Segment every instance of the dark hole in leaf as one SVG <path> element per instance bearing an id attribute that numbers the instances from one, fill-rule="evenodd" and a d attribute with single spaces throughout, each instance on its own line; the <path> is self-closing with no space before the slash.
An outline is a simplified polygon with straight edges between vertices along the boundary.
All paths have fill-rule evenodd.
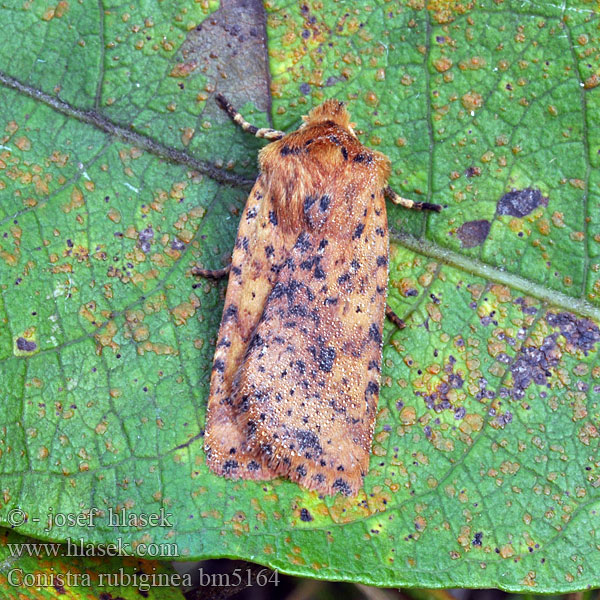
<path id="1" fill-rule="evenodd" d="M 546 316 L 546 320 L 551 326 L 559 328 L 561 333 L 567 340 L 571 344 L 575 347 L 582 350 L 586 353 L 594 350 L 595 344 L 600 341 L 600 329 L 591 321 L 587 319 L 578 319 L 573 313 L 563 312 L 557 314 L 548 312 Z"/>
<path id="2" fill-rule="evenodd" d="M 34 342 L 26 339 L 22 337 L 19 337 L 16 342 L 17 348 L 22 351 L 31 352 L 35 351 L 37 348 L 37 344 Z"/>
<path id="3" fill-rule="evenodd" d="M 313 518 L 311 514 L 306 508 L 302 508 L 300 514 L 300 519 L 305 522 L 309 522 L 313 520 Z"/>
<path id="4" fill-rule="evenodd" d="M 461 242 L 463 248 L 471 248 L 481 245 L 487 237 L 489 233 L 491 225 L 488 220 L 476 220 L 466 222 L 457 230 L 457 234 Z"/>
<path id="5" fill-rule="evenodd" d="M 497 207 L 497 214 L 502 215 L 508 215 L 521 218 L 531 213 L 536 208 L 541 205 L 547 206 L 548 202 L 548 198 L 544 197 L 538 189 L 527 188 L 522 190 L 514 190 L 503 195 L 498 202 Z"/>

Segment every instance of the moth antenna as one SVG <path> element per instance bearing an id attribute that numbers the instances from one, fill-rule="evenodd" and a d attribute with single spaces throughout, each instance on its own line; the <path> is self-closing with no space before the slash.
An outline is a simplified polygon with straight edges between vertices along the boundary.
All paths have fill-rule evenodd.
<path id="1" fill-rule="evenodd" d="M 426 202 L 419 202 L 404 198 L 398 194 L 388 185 L 384 190 L 384 194 L 394 203 L 402 206 L 408 209 L 417 210 L 425 210 L 437 212 L 442 212 L 442 205 Z"/>
<path id="2" fill-rule="evenodd" d="M 231 119 L 245 131 L 250 133 L 259 138 L 263 138 L 272 141 L 279 140 L 285 135 L 284 132 L 268 128 L 259 128 L 249 123 L 233 106 L 225 96 L 220 93 L 215 93 L 215 99 L 220 108 L 226 112 Z"/>

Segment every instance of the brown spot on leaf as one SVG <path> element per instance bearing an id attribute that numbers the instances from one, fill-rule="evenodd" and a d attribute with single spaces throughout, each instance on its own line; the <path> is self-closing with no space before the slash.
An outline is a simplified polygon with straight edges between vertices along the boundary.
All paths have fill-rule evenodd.
<path id="1" fill-rule="evenodd" d="M 521 218 L 531 213 L 536 208 L 541 205 L 548 206 L 548 198 L 544 197 L 538 189 L 527 188 L 522 190 L 512 190 L 501 197 L 497 205 L 497 215 L 508 215 Z"/>
<path id="2" fill-rule="evenodd" d="M 427 9 L 431 11 L 434 19 L 438 24 L 443 24 L 450 23 L 459 15 L 465 14 L 473 8 L 475 3 L 471 1 L 459 0 L 430 0 L 426 5 Z"/>
<path id="3" fill-rule="evenodd" d="M 433 61 L 433 65 L 436 70 L 441 73 L 447 71 L 451 68 L 453 63 L 451 59 L 446 57 L 441 57 Z"/>
<path id="4" fill-rule="evenodd" d="M 195 70 L 198 65 L 196 61 L 192 61 L 188 62 L 180 63 L 176 63 L 169 75 L 171 77 L 180 78 L 184 78 L 189 76 L 191 72 Z"/>
<path id="5" fill-rule="evenodd" d="M 483 106 L 483 98 L 481 94 L 475 91 L 471 91 L 461 96 L 461 102 L 464 108 L 471 112 L 477 110 Z"/>
<path id="6" fill-rule="evenodd" d="M 491 225 L 488 220 L 482 219 L 484 220 L 478 220 L 465 222 L 457 231 L 457 234 L 461 242 L 463 248 L 471 248 L 481 245 L 486 239 L 489 233 Z"/>
<path id="7" fill-rule="evenodd" d="M 600 85 L 600 75 L 596 74 L 593 74 L 585 80 L 584 85 L 584 89 L 592 89 Z"/>
<path id="8" fill-rule="evenodd" d="M 481 175 L 481 167 L 471 166 L 465 170 L 465 176 L 468 178 Z"/>

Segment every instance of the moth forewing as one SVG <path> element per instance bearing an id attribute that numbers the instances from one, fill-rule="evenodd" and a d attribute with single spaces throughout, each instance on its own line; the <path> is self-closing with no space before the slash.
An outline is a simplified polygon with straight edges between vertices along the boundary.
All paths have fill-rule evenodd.
<path id="1" fill-rule="evenodd" d="M 260 174 L 242 213 L 232 260 L 228 285 L 211 378 L 205 442 L 208 463 L 213 472 L 233 478 L 262 479 L 283 476 L 322 493 L 356 495 L 367 471 L 380 386 L 383 319 L 385 315 L 388 271 L 388 229 L 384 196 L 390 169 L 388 158 L 362 145 L 351 130 L 349 114 L 342 103 L 331 99 L 311 111 L 299 129 L 286 135 L 269 134 L 274 141 L 260 150 Z M 229 115 L 248 131 L 250 126 L 229 104 Z"/>

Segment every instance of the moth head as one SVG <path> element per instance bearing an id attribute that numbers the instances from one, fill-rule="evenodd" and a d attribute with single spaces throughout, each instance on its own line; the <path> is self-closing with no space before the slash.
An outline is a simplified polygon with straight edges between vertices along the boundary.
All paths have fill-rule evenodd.
<path id="1" fill-rule="evenodd" d="M 355 125 L 350 122 L 350 116 L 347 110 L 344 102 L 333 99 L 328 99 L 322 104 L 312 109 L 307 116 L 303 116 L 304 122 L 302 126 L 314 125 L 328 121 L 332 121 L 341 127 L 347 130 L 351 135 L 355 136 L 352 126 Z"/>

